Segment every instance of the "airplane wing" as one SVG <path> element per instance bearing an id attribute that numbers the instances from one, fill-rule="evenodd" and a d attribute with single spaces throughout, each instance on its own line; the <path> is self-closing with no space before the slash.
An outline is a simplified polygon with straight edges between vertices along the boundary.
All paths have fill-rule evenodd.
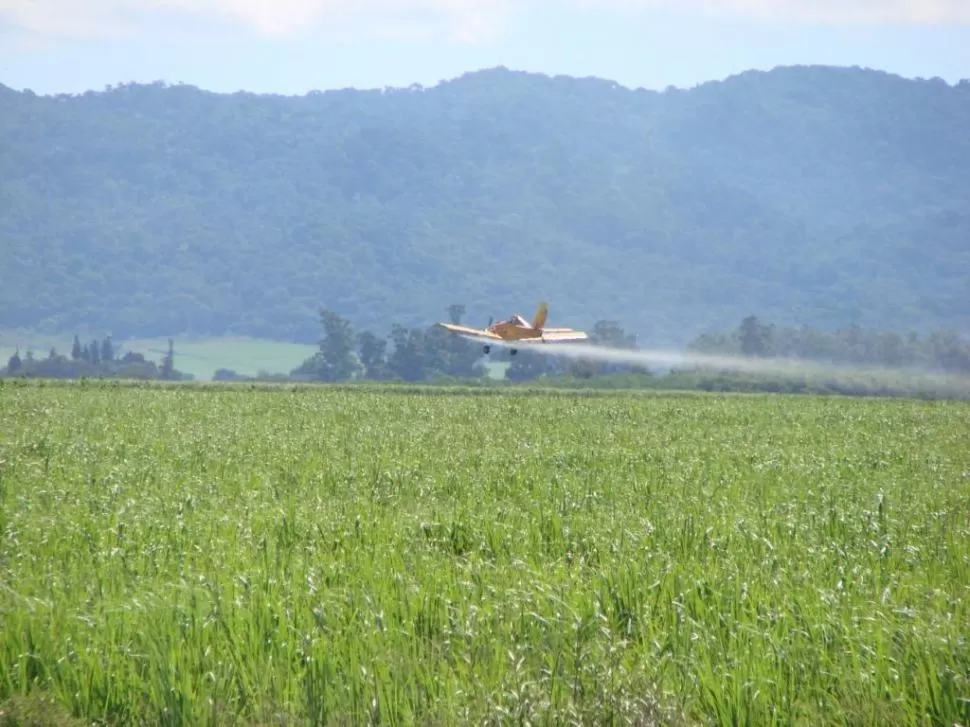
<path id="1" fill-rule="evenodd" d="M 500 336 L 486 330 L 455 324 L 438 322 L 435 325 L 449 331 L 463 336 L 481 339 L 494 340 L 502 340 Z"/>

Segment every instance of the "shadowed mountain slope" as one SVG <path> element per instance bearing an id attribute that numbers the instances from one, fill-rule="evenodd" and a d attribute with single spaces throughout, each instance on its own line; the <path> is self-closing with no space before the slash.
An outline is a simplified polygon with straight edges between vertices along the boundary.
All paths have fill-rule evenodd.
<path id="1" fill-rule="evenodd" d="M 320 335 L 317 310 L 326 306 L 381 334 L 394 322 L 419 326 L 443 318 L 448 303 L 465 302 L 470 324 L 518 311 L 530 316 L 540 296 L 551 302 L 550 324 L 590 326 L 597 319 L 616 319 L 651 343 L 681 343 L 703 329 L 730 327 L 750 312 L 779 323 L 970 330 L 970 87 L 852 68 L 796 67 L 747 73 L 687 90 L 630 90 L 605 80 L 547 76 L 495 69 L 469 74 L 428 89 L 340 90 L 297 97 L 209 93 L 185 85 L 128 85 L 83 95 L 46 97 L 0 89 L 0 326 L 60 331 L 89 327 L 118 337 L 229 333 L 312 341 Z"/>

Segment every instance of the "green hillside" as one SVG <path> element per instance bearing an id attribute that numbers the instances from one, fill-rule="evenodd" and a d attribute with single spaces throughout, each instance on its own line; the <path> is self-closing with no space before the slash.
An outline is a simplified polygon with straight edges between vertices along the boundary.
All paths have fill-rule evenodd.
<path id="1" fill-rule="evenodd" d="M 320 335 L 318 310 L 325 306 L 382 335 L 395 323 L 420 326 L 441 318 L 448 303 L 465 303 L 470 324 L 518 311 L 530 316 L 540 296 L 551 302 L 551 324 L 586 325 L 613 318 L 651 343 L 682 343 L 704 329 L 724 329 L 751 312 L 782 323 L 829 327 L 853 324 L 886 330 L 970 328 L 970 84 L 906 79 L 873 70 L 796 66 L 746 74 L 687 90 L 635 91 L 605 80 L 552 77 L 493 68 L 428 88 L 315 92 L 302 97 L 208 93 L 187 85 L 131 85 L 75 96 L 44 97 L 0 87 L 0 327 L 63 333 L 79 328 L 124 338 L 233 335 L 313 343 Z"/>

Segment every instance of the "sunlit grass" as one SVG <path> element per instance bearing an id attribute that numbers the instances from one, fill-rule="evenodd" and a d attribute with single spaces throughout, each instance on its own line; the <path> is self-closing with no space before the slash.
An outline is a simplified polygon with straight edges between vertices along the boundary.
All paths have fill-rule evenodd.
<path id="1" fill-rule="evenodd" d="M 970 404 L 755 396 L 653 396 L 493 393 L 467 397 L 435 391 L 220 387 L 37 386 L 7 384 L 0 394 L 0 703 L 21 704 L 27 693 L 51 696 L 76 718 L 155 724 L 468 723 L 963 724 L 970 722 L 970 446 Z"/>

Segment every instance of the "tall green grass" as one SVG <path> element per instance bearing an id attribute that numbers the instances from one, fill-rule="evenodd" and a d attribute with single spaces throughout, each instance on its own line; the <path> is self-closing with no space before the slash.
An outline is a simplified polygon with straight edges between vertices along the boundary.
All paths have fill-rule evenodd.
<path id="1" fill-rule="evenodd" d="M 35 695 L 56 700 L 65 715 L 116 724 L 738 724 L 967 725 L 970 715 L 970 404 L 757 396 L 457 395 L 387 389 L 88 386 L 5 386 L 0 391 L 0 702 L 14 708 Z"/>

